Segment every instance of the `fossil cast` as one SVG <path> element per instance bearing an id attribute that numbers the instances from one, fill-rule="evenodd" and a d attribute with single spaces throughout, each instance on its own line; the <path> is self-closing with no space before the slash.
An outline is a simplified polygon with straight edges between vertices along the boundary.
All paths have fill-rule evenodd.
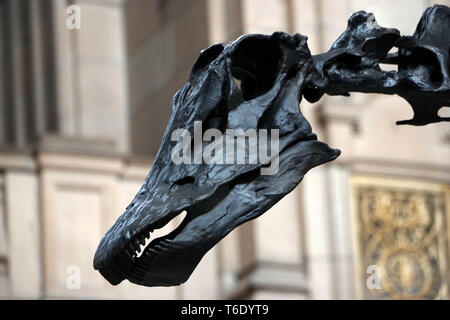
<path id="1" fill-rule="evenodd" d="M 347 29 L 326 53 L 312 57 L 307 45 L 307 38 L 299 34 L 291 35 L 280 32 L 270 35 L 245 35 L 233 42 L 214 45 L 203 51 L 193 67 L 188 82 L 173 98 L 171 117 L 151 171 L 137 195 L 101 241 L 94 258 L 94 266 L 111 284 L 116 285 L 125 279 L 143 286 L 168 286 L 179 285 L 187 280 L 206 252 L 236 227 L 261 215 L 296 187 L 309 169 L 338 158 L 340 152 L 319 141 L 299 108 L 302 97 L 313 103 L 325 95 L 347 95 L 352 92 L 396 94 L 407 100 L 414 110 L 414 117 L 397 124 L 424 125 L 449 119 L 438 116 L 439 108 L 450 105 L 449 54 L 450 46 L 450 7 L 435 6 L 425 11 L 413 36 L 403 37 L 398 30 L 382 28 L 376 22 L 372 14 L 360 11 L 350 17 Z M 172 139 L 174 131 L 181 128 L 190 133 L 189 138 L 196 136 L 195 123 L 202 123 L 200 135 L 212 128 L 223 134 L 229 129 L 278 131 L 278 152 L 265 162 L 236 164 L 200 163 L 173 163 L 172 152 L 178 143 Z M 186 212 L 186 216 L 178 228 L 165 236 L 152 240 L 138 256 L 141 247 L 155 229 L 160 229 L 182 212 Z M 398 65 L 398 71 L 383 71 L 379 66 L 380 62 Z M 278 164 L 277 170 L 270 174 L 261 173 L 276 160 Z M 389 53 L 392 48 L 398 48 L 397 53 Z M 235 79 L 240 80 L 240 88 L 236 83 Z"/>

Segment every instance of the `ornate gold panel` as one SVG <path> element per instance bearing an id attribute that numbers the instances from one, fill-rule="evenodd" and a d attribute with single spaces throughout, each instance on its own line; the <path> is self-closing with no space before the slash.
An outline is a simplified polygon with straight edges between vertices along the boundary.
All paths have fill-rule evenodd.
<path id="1" fill-rule="evenodd" d="M 449 299 L 449 209 L 450 187 L 441 185 L 360 177 L 354 177 L 352 181 L 352 194 L 356 224 L 356 244 L 359 267 L 357 283 L 360 287 L 361 297 L 365 299 Z"/>

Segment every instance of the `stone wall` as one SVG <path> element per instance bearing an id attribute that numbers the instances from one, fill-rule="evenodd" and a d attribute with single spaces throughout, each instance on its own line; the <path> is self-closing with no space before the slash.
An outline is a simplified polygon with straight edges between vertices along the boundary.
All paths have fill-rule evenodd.
<path id="1" fill-rule="evenodd" d="M 0 296 L 20 298 L 120 298 L 146 299 L 211 298 L 217 297 L 217 261 L 214 249 L 204 258 L 192 277 L 193 281 L 179 287 L 165 288 L 144 288 L 125 282 L 116 287 L 111 286 L 92 266 L 94 253 L 102 237 L 127 206 L 142 184 L 151 166 L 151 158 L 135 157 L 130 158 L 110 151 L 97 151 L 105 148 L 97 142 L 89 141 L 60 140 L 53 138 L 39 146 L 39 151 L 34 154 L 15 152 L 11 150 L 0 150 L 1 185 L 0 194 L 0 232 Z M 178 221 L 171 221 L 169 225 L 158 231 L 160 235 L 168 233 Z M 71 278 L 80 274 L 80 288 L 72 287 Z M 61 145 L 77 144 L 77 148 L 62 148 Z"/>

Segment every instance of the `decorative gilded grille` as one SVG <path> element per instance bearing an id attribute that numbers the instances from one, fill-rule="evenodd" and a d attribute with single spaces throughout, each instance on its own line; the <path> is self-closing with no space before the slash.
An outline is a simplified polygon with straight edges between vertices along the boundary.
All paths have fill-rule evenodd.
<path id="1" fill-rule="evenodd" d="M 353 179 L 353 193 L 356 224 L 357 241 L 356 245 L 359 259 L 359 281 L 362 298 L 369 299 L 449 299 L 449 228 L 448 221 L 450 216 L 448 199 L 450 188 L 439 185 L 358 177 Z"/>

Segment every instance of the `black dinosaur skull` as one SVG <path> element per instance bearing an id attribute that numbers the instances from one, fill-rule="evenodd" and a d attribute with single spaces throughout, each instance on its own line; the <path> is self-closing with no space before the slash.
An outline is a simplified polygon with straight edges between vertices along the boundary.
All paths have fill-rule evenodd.
<path id="1" fill-rule="evenodd" d="M 299 35 L 293 37 L 277 32 L 274 36 L 257 35 L 245 36 L 227 45 L 215 45 L 202 52 L 191 73 L 188 84 L 174 96 L 171 118 L 151 172 L 137 196 L 101 242 L 95 258 L 95 267 L 114 285 L 125 279 L 135 283 L 150 286 L 177 285 L 186 281 L 204 254 L 235 227 L 262 214 L 293 189 L 309 169 L 336 158 L 339 152 L 316 140 L 310 126 L 299 110 L 299 105 L 304 78 L 312 67 L 311 56 L 306 44 L 306 38 Z M 194 126 L 195 121 L 202 121 L 202 129 L 216 128 L 225 135 L 228 129 L 259 129 L 266 130 L 279 129 L 279 159 L 270 159 L 279 162 L 278 171 L 271 175 L 262 175 L 260 171 L 270 163 L 242 164 L 175 164 L 172 158 L 172 150 L 178 142 L 171 139 L 174 131 L 184 127 L 195 137 Z M 168 235 L 152 241 L 139 258 L 135 256 L 135 252 L 152 230 L 162 227 L 184 210 L 187 214 L 180 227 Z M 242 80 L 240 89 L 236 84 L 234 78 Z"/>
<path id="2" fill-rule="evenodd" d="M 372 93 L 397 94 L 411 102 L 416 116 L 406 123 L 420 125 L 449 119 L 438 118 L 437 112 L 440 107 L 449 105 L 449 40 L 443 41 L 443 30 L 450 31 L 449 7 L 436 6 L 426 11 L 413 38 L 403 38 L 397 30 L 378 27 L 371 13 L 357 12 L 350 18 L 348 28 L 325 55 L 311 56 L 305 37 L 298 34 L 292 36 L 279 32 L 272 35 L 246 35 L 230 43 L 215 45 L 203 51 L 192 69 L 188 83 L 173 97 L 171 117 L 152 169 L 135 198 L 101 241 L 94 258 L 94 267 L 111 283 L 115 285 L 126 279 L 134 283 L 147 286 L 168 286 L 181 284 L 187 280 L 205 253 L 237 226 L 261 215 L 296 187 L 308 170 L 338 157 L 340 152 L 319 141 L 299 109 L 299 104 L 303 96 L 310 101 L 318 101 L 323 94 L 346 95 L 353 91 Z M 161 228 L 182 212 L 188 212 L 180 226 L 168 235 L 152 240 L 138 257 L 137 252 L 153 230 Z M 229 148 L 214 148 L 229 137 L 234 152 L 234 143 L 244 151 L 244 159 L 231 158 L 236 162 L 207 161 L 203 150 L 213 146 L 215 160 L 227 157 Z M 269 147 L 259 143 L 256 150 L 248 132 L 261 132 L 277 142 Z M 400 68 L 398 72 L 380 70 L 379 63 L 395 63 Z M 401 48 L 397 54 L 387 54 L 395 46 Z M 254 162 L 255 152 L 259 157 L 262 153 L 266 156 Z M 183 152 L 183 161 L 173 161 L 177 158 Z M 184 147 L 193 145 L 194 153 Z M 240 88 L 235 80 L 240 80 Z"/>

